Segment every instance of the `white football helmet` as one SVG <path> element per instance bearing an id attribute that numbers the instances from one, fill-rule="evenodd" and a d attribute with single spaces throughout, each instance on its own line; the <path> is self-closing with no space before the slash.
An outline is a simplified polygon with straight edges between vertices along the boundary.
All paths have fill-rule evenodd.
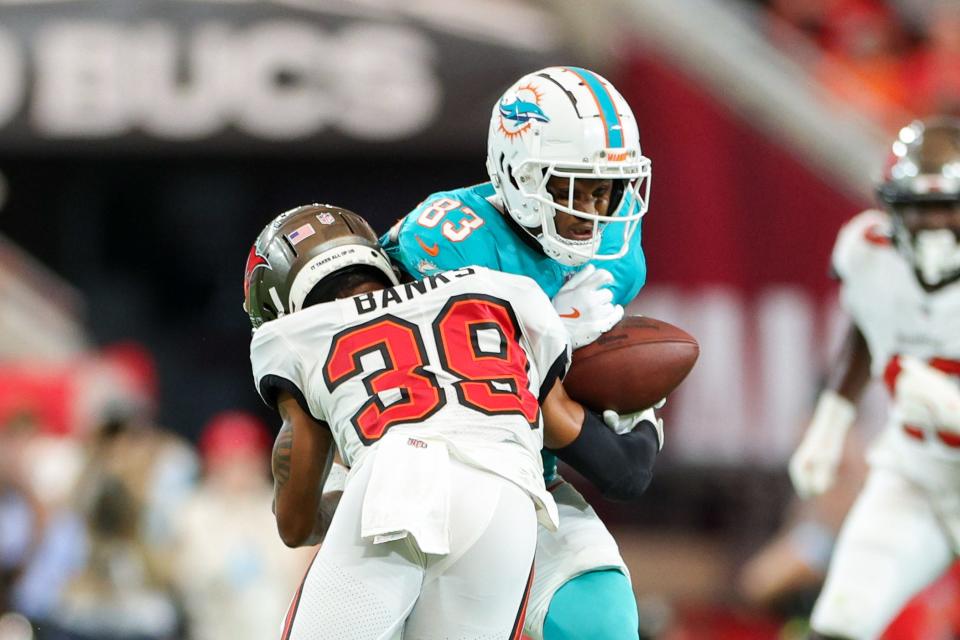
<path id="1" fill-rule="evenodd" d="M 618 91 L 604 78 L 590 71 L 574 67 L 550 67 L 524 76 L 508 89 L 493 108 L 488 139 L 487 169 L 494 187 L 507 212 L 520 226 L 538 240 L 547 256 L 565 265 L 578 266 L 592 259 L 619 259 L 628 251 L 630 241 L 648 207 L 652 162 L 641 153 L 638 127 L 630 107 Z M 612 179 L 613 187 L 607 215 L 590 214 L 572 208 L 575 183 L 577 179 Z M 565 239 L 557 232 L 554 217 L 557 210 L 590 221 L 593 225 L 592 238 L 583 240 Z M 555 176 L 569 179 L 569 196 L 566 203 L 556 202 L 547 189 L 549 179 Z M 618 243 L 607 242 L 600 254 L 602 236 L 615 237 Z"/>
<path id="2" fill-rule="evenodd" d="M 904 213 L 912 208 L 927 206 L 942 210 L 960 211 L 960 119 L 942 118 L 931 118 L 924 121 L 916 121 L 901 129 L 893 144 L 889 160 L 877 189 L 879 198 L 893 214 L 894 231 L 897 247 L 911 263 L 923 282 L 930 286 L 938 286 L 960 278 L 960 225 L 910 232 L 903 220 Z"/>

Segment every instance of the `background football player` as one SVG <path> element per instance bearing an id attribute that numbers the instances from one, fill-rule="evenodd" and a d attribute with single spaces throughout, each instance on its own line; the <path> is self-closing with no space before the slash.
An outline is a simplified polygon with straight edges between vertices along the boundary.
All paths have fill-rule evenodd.
<path id="1" fill-rule="evenodd" d="M 867 457 L 871 468 L 864 487 L 841 530 L 824 587 L 813 613 L 812 626 L 819 637 L 861 639 L 878 637 L 908 599 L 948 569 L 960 547 L 960 271 L 960 120 L 934 119 L 904 127 L 893 144 L 891 160 L 877 191 L 887 211 L 869 210 L 858 215 L 840 231 L 832 256 L 833 269 L 842 281 L 841 300 L 853 323 L 805 437 L 790 462 L 790 474 L 801 496 L 818 495 L 832 485 L 847 431 L 855 419 L 855 404 L 871 376 L 882 376 L 892 395 L 892 410 L 886 427 Z"/>
<path id="2" fill-rule="evenodd" d="M 638 127 L 628 103 L 608 81 L 591 71 L 573 67 L 551 67 L 526 75 L 513 84 L 493 107 L 488 137 L 487 168 L 491 182 L 432 194 L 381 238 L 389 256 L 416 277 L 471 264 L 532 277 L 551 299 L 570 333 L 574 349 L 593 341 L 622 318 L 623 306 L 634 298 L 645 282 L 646 268 L 640 241 L 640 222 L 647 209 L 652 164 L 641 152 Z M 556 475 L 556 459 L 548 454 L 544 456 L 546 478 L 561 511 L 561 529 L 556 533 L 541 529 L 526 633 L 549 640 L 593 638 L 621 640 L 638 636 L 637 609 L 628 574 L 614 539 L 580 494 Z M 624 416 L 605 411 L 606 422 L 621 432 L 636 424 L 639 414 Z"/>
<path id="3" fill-rule="evenodd" d="M 633 498 L 646 488 L 662 437 L 651 422 L 617 436 L 599 418 L 566 396 L 559 382 L 569 358 L 568 335 L 547 298 L 532 279 L 471 267 L 400 285 L 371 228 L 357 215 L 329 206 L 311 205 L 285 212 L 265 228 L 248 256 L 244 302 L 256 330 L 250 347 L 255 380 L 263 399 L 277 408 L 285 421 L 274 448 L 275 508 L 280 535 L 291 546 L 307 545 L 326 532 L 325 541 L 287 615 L 284 638 L 374 638 L 519 637 L 531 575 L 538 520 L 555 531 L 557 508 L 544 485 L 539 451 L 545 443 L 612 497 Z M 336 448 L 352 471 L 333 518 L 319 493 Z"/>

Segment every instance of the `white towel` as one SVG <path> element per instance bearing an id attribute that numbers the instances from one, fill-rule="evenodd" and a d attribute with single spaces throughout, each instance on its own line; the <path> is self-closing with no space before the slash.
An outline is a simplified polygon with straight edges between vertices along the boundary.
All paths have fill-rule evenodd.
<path id="1" fill-rule="evenodd" d="M 364 539 L 372 539 L 374 545 L 412 535 L 422 553 L 444 555 L 449 554 L 449 509 L 450 459 L 445 443 L 397 434 L 388 434 L 375 445 L 377 449 L 370 461 L 374 464 L 364 498 L 362 510 L 361 535 Z"/>

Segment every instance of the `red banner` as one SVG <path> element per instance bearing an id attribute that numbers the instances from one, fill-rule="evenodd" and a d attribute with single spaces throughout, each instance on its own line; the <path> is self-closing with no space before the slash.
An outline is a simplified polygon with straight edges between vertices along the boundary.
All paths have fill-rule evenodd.
<path id="1" fill-rule="evenodd" d="M 840 224 L 870 204 L 850 197 L 770 138 L 677 72 L 642 54 L 634 54 L 617 85 L 632 106 L 640 125 L 643 152 L 653 160 L 652 204 L 642 227 L 649 268 L 648 283 L 632 311 L 666 319 L 687 329 L 701 341 L 701 359 L 693 373 L 668 403 L 668 425 L 671 454 L 686 461 L 707 464 L 782 464 L 792 450 L 810 414 L 827 354 L 840 323 L 835 304 L 836 284 L 828 277 L 830 252 Z"/>

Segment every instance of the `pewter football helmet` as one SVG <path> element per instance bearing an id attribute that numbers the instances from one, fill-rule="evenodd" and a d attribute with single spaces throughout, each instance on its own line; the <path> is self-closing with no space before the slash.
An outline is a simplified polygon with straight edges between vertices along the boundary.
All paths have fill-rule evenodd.
<path id="1" fill-rule="evenodd" d="M 264 323 L 297 311 L 313 288 L 324 279 L 353 266 L 368 266 L 380 272 L 393 284 L 398 284 L 397 276 L 371 227 L 362 217 L 350 211 L 329 205 L 312 204 L 295 208 L 280 214 L 260 233 L 247 258 L 244 281 L 245 308 L 255 329 Z"/>
<path id="2" fill-rule="evenodd" d="M 924 283 L 930 286 L 937 286 L 960 277 L 960 227 L 954 227 L 913 231 L 907 228 L 903 216 L 909 209 L 919 210 L 921 215 L 934 215 L 934 211 L 953 208 L 960 211 L 960 120 L 952 118 L 933 118 L 914 122 L 900 130 L 897 140 L 893 142 L 890 159 L 877 190 L 878 197 L 892 213 L 896 245 L 914 267 Z"/>

